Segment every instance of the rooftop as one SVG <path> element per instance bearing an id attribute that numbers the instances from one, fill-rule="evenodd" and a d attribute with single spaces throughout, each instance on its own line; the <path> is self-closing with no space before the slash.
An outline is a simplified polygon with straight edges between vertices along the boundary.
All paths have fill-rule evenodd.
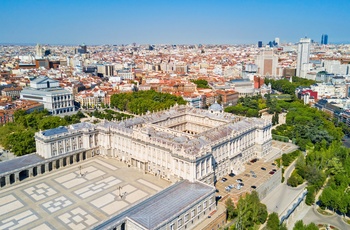
<path id="1" fill-rule="evenodd" d="M 180 212 L 190 207 L 190 205 L 215 192 L 215 188 L 211 186 L 198 182 L 192 183 L 186 180 L 184 180 L 160 192 L 137 205 L 133 208 L 111 218 L 111 219 L 100 225 L 95 227 L 94 229 L 106 228 L 112 224 L 118 222 L 127 217 L 141 225 L 147 229 L 155 229 L 161 227 L 165 221 L 175 217 Z"/>
<path id="2" fill-rule="evenodd" d="M 43 132 L 41 133 L 45 136 L 51 136 L 59 134 L 66 133 L 68 132 L 68 129 L 65 127 L 60 126 L 60 127 L 52 129 L 46 130 Z"/>
<path id="3" fill-rule="evenodd" d="M 30 154 L 28 155 L 27 155 L 15 158 L 11 160 L 0 162 L 0 174 L 17 169 L 33 164 L 43 161 L 45 160 L 37 154 Z"/>

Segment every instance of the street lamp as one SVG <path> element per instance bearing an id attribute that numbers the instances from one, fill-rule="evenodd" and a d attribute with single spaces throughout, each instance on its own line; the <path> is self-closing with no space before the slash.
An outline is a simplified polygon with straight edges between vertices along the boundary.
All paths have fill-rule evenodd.
<path id="1" fill-rule="evenodd" d="M 120 186 L 117 188 L 119 191 L 119 192 L 118 196 L 115 198 L 117 199 L 119 195 L 119 198 L 122 199 L 124 198 L 125 199 L 126 194 L 127 196 L 127 192 L 121 193 L 121 189 L 124 188 Z"/>

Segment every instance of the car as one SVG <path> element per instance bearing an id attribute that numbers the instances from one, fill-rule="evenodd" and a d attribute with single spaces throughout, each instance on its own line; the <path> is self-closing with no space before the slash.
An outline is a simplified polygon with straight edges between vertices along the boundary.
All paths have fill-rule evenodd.
<path id="1" fill-rule="evenodd" d="M 262 170 L 266 171 L 266 168 L 265 167 L 261 167 L 261 171 Z"/>
<path id="2" fill-rule="evenodd" d="M 272 163 L 272 166 L 276 166 L 276 164 L 274 163 Z"/>
<path id="3" fill-rule="evenodd" d="M 222 197 L 223 196 L 216 196 L 216 200 L 220 200 Z"/>
<path id="4" fill-rule="evenodd" d="M 255 174 L 255 172 L 251 170 L 250 172 L 251 174 Z"/>
<path id="5" fill-rule="evenodd" d="M 273 175 L 275 172 L 274 171 L 270 171 L 269 174 Z"/>
<path id="6" fill-rule="evenodd" d="M 243 187 L 244 185 L 244 183 L 239 183 L 239 185 Z"/>
<path id="7" fill-rule="evenodd" d="M 257 175 L 255 174 L 253 174 L 252 177 L 257 178 Z"/>
<path id="8" fill-rule="evenodd" d="M 256 186 L 254 185 L 251 186 L 252 189 L 256 189 Z"/>
<path id="9" fill-rule="evenodd" d="M 234 173 L 230 173 L 229 175 L 230 177 L 234 177 L 236 175 Z"/>
<path id="10" fill-rule="evenodd" d="M 237 178 L 236 182 L 240 183 L 244 181 L 242 179 L 238 179 Z"/>
<path id="11" fill-rule="evenodd" d="M 245 174 L 246 177 L 250 177 L 250 174 Z"/>
<path id="12" fill-rule="evenodd" d="M 276 169 L 272 169 L 272 171 L 276 172 L 277 170 Z"/>
<path id="13" fill-rule="evenodd" d="M 226 186 L 230 189 L 231 189 L 235 186 L 231 184 L 231 185 Z"/>
<path id="14" fill-rule="evenodd" d="M 254 159 L 253 159 L 249 162 L 254 163 L 258 161 L 258 159 L 256 158 Z"/>
<path id="15" fill-rule="evenodd" d="M 216 188 L 216 192 L 219 192 L 218 188 L 217 190 Z"/>
<path id="16" fill-rule="evenodd" d="M 232 191 L 231 190 L 231 188 L 227 186 L 226 188 L 225 186 L 225 190 L 228 192 Z"/>
<path id="17" fill-rule="evenodd" d="M 223 179 L 220 181 L 225 182 L 227 181 L 227 178 L 221 178 Z"/>
<path id="18" fill-rule="evenodd" d="M 241 188 L 241 187 L 238 183 L 236 186 L 237 191 L 238 190 L 242 189 Z"/>

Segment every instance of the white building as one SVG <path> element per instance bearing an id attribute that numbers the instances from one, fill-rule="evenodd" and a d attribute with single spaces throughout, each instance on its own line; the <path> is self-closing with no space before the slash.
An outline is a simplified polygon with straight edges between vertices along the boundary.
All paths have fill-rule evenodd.
<path id="1" fill-rule="evenodd" d="M 172 181 L 176 181 L 180 179 L 186 179 L 192 182 L 198 180 L 212 185 L 216 179 L 233 172 L 238 174 L 244 170 L 244 163 L 254 158 L 262 158 L 271 151 L 271 122 L 260 118 L 252 118 L 240 117 L 226 113 L 216 113 L 187 106 L 176 106 L 168 110 L 145 115 L 118 122 L 103 122 L 96 125 L 84 123 L 39 132 L 35 134 L 37 153 L 45 158 L 66 154 L 72 151 L 96 149 L 95 153 L 116 158 L 132 166 L 139 168 L 147 173 L 153 174 Z"/>
<path id="2" fill-rule="evenodd" d="M 43 104 L 45 109 L 47 109 L 50 113 L 55 115 L 67 113 L 75 111 L 74 103 L 74 99 L 72 93 L 60 87 L 59 86 L 59 82 L 55 80 L 49 78 L 45 76 L 41 76 L 30 81 L 30 87 L 24 88 L 20 94 L 20 99 L 35 101 L 39 102 Z"/>
<path id="3" fill-rule="evenodd" d="M 310 47 L 311 39 L 309 38 L 301 38 L 299 43 L 298 46 L 297 64 L 296 69 L 296 75 L 299 77 L 305 77 L 305 75 L 308 70 L 309 59 L 310 53 Z"/>

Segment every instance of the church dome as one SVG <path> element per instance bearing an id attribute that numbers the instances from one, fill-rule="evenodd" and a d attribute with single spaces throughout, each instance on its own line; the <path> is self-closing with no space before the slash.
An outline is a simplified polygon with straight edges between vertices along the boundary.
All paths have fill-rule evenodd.
<path id="1" fill-rule="evenodd" d="M 216 102 L 212 104 L 209 108 L 210 111 L 221 112 L 223 109 L 221 105 Z"/>

